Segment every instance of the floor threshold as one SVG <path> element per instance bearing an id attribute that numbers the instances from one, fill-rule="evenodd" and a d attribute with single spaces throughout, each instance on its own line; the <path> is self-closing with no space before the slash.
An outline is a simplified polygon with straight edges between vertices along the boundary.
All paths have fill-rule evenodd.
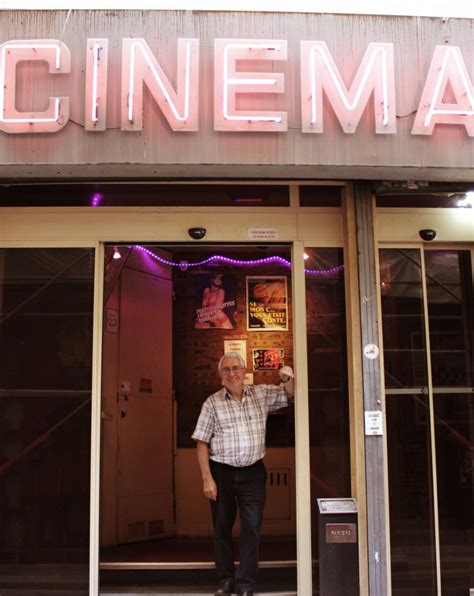
<path id="1" fill-rule="evenodd" d="M 141 589 L 133 589 L 133 591 L 118 591 L 115 589 L 114 591 L 102 590 L 100 592 L 100 596 L 176 596 L 214 596 L 214 590 L 197 592 L 183 592 L 179 589 L 167 591 L 163 591 L 149 590 L 145 588 Z M 289 591 L 279 591 L 277 592 L 274 591 L 270 592 L 254 592 L 255 596 L 297 596 L 297 592 Z"/>
<path id="2" fill-rule="evenodd" d="M 106 570 L 110 571 L 117 570 L 189 570 L 214 569 L 214 563 L 209 561 L 182 562 L 143 562 L 124 561 L 120 562 L 100 562 L 100 570 Z M 279 561 L 260 561 L 259 566 L 261 568 L 273 569 L 274 568 L 296 568 L 297 564 L 295 560 L 281 560 Z M 239 563 L 236 560 L 236 565 Z"/>

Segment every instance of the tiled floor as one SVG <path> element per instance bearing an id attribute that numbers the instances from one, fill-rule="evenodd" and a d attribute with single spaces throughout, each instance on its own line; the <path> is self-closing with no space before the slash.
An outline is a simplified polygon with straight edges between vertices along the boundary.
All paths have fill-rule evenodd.
<path id="1" fill-rule="evenodd" d="M 150 595 L 180 594 L 188 596 L 214 594 L 216 580 L 213 565 L 213 548 L 212 541 L 207 539 L 171 539 L 125 545 L 112 549 L 102 549 L 100 557 L 102 566 L 100 575 L 101 583 L 100 594 L 109 596 L 129 594 Z M 261 569 L 257 594 L 286 596 L 296 594 L 296 543 L 294 539 L 276 537 L 261 539 Z M 145 567 L 139 570 L 132 568 L 137 564 Z M 236 543 L 235 552 L 239 552 Z"/>
<path id="2" fill-rule="evenodd" d="M 214 594 L 214 590 L 217 584 L 213 570 L 186 570 L 181 571 L 119 572 L 101 572 L 101 585 L 100 594 L 109 596 L 129 594 L 147 594 L 160 595 L 171 594 L 176 595 L 180 594 L 188 596 L 196 595 L 200 596 Z M 286 569 L 282 568 L 274 569 L 267 569 L 263 568 L 260 572 L 257 594 L 286 596 L 296 594 L 296 568 Z"/>

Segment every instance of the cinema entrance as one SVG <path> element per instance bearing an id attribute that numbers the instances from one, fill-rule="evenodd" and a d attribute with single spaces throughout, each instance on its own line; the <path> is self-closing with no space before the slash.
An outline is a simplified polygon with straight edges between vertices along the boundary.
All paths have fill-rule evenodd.
<path id="1" fill-rule="evenodd" d="M 278 383 L 277 370 L 280 363 L 292 364 L 299 380 L 296 406 L 270 418 L 267 439 L 268 494 L 262 541 L 262 588 L 270 593 L 283 584 L 291 592 L 310 590 L 316 581 L 317 535 L 311 524 L 311 509 L 317 496 L 352 496 L 357 465 L 349 449 L 353 394 L 348 379 L 347 345 L 355 340 L 347 326 L 347 297 L 354 285 L 347 266 L 354 248 L 349 241 L 351 200 L 344 184 L 279 185 L 276 192 L 267 185 L 214 187 L 228 196 L 233 205 L 177 208 L 173 205 L 150 206 L 140 209 L 123 206 L 12 209 L 5 207 L 2 216 L 14 236 L 4 242 L 5 300 L 4 347 L 11 378 L 4 391 L 10 454 L 5 463 L 5 498 L 13 499 L 5 555 L 10 563 L 9 585 L 13 587 L 20 576 L 31 587 L 41 585 L 52 594 L 70 584 L 81 593 L 106 593 L 140 580 L 158 593 L 166 593 L 169 579 L 177 568 L 206 574 L 213 586 L 209 505 L 202 494 L 191 434 L 202 400 L 219 387 L 214 364 L 228 345 L 245 353 L 250 382 Z M 226 297 L 216 325 L 202 299 L 212 281 L 221 283 Z M 198 226 L 206 229 L 205 240 L 193 240 L 187 230 Z M 281 204 L 254 207 L 258 195 Z M 196 583 L 181 574 L 183 594 Z M 193 191 L 178 195 L 193 201 Z M 207 186 L 205 195 L 212 198 L 214 188 Z M 12 356 L 21 349 L 25 355 L 21 360 Z M 23 361 L 24 373 L 14 372 Z M 73 200 L 73 187 L 65 200 Z M 165 186 L 161 196 L 171 196 Z"/>

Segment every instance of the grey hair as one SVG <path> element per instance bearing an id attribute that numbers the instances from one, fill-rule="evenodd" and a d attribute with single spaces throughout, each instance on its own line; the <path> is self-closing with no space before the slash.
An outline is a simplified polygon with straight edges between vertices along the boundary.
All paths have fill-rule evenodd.
<path id="1" fill-rule="evenodd" d="M 227 358 L 234 358 L 238 359 L 241 367 L 243 368 L 247 367 L 246 366 L 245 362 L 240 353 L 234 352 L 226 352 L 220 359 L 218 363 L 218 369 L 219 373 L 221 372 L 222 364 L 224 359 Z"/>

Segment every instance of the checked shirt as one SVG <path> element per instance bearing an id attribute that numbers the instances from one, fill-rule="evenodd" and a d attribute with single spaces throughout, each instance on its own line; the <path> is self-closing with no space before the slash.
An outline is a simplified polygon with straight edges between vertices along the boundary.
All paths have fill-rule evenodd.
<path id="1" fill-rule="evenodd" d="M 268 413 L 279 409 L 288 405 L 288 397 L 283 385 L 268 385 L 263 384 L 253 386 L 245 384 L 241 401 L 233 399 L 224 387 L 212 395 L 204 402 L 192 439 L 210 443 L 210 459 L 222 463 L 236 467 L 248 466 L 263 458 L 265 454 L 265 437 L 267 417 Z"/>

